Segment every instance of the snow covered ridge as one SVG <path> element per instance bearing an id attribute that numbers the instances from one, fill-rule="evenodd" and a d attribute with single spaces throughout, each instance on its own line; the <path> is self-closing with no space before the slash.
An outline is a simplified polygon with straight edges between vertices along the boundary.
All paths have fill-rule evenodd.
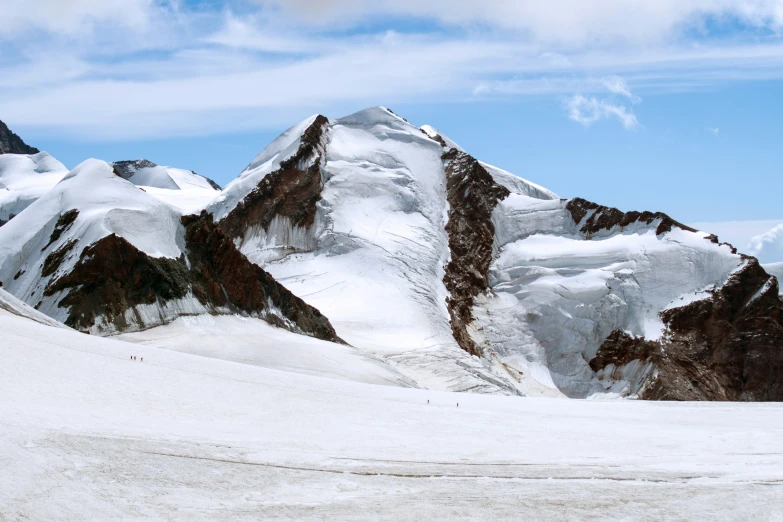
<path id="1" fill-rule="evenodd" d="M 182 315 L 225 313 L 255 316 L 289 330 L 333 341 L 340 341 L 326 318 L 290 293 L 259 267 L 250 263 L 213 223 L 210 215 L 188 216 L 117 175 L 108 163 L 90 159 L 75 169 L 61 182 L 0 230 L 0 279 L 10 291 L 49 316 L 80 330 L 102 334 L 143 329 L 166 323 Z"/>
<path id="2" fill-rule="evenodd" d="M 347 343 L 386 362 L 407 379 L 427 388 L 484 393 L 566 397 L 620 396 L 647 399 L 738 400 L 783 400 L 783 316 L 778 282 L 757 263 L 711 235 L 685 226 L 662 213 L 621 211 L 578 198 L 565 200 L 543 187 L 475 159 L 432 127 L 416 127 L 387 109 L 378 106 L 337 120 L 315 115 L 288 130 L 265 149 L 224 189 L 205 202 L 176 203 L 168 198 L 185 191 L 173 170 L 141 160 L 111 165 L 93 159 L 80 166 L 0 230 L 0 279 L 11 293 L 50 316 L 77 328 L 103 334 L 145 329 L 170 322 L 183 315 L 236 314 L 256 316 L 299 333 Z"/>

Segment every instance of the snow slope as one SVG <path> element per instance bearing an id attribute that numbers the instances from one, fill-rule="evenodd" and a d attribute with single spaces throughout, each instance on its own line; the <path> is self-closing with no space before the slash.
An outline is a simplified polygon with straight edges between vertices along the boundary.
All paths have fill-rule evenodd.
<path id="1" fill-rule="evenodd" d="M 19 317 L 26 318 L 48 326 L 59 328 L 68 328 L 40 312 L 39 312 L 22 301 L 0 288 L 0 310 L 6 313 L 15 315 Z"/>
<path id="2" fill-rule="evenodd" d="M 32 155 L 12 154 L 0 154 L 0 225 L 19 213 L 53 187 L 68 173 L 68 169 L 61 163 L 45 152 Z"/>
<path id="3" fill-rule="evenodd" d="M 368 356 L 351 347 L 336 344 L 297 334 L 278 328 L 258 319 L 232 315 L 228 316 L 201 315 L 181 317 L 166 325 L 139 332 L 120 334 L 117 339 L 191 354 L 297 373 L 376 384 L 410 386 L 414 384 L 380 361 Z"/>
<path id="4" fill-rule="evenodd" d="M 364 384 L 268 369 L 116 341 L 45 326 L 0 310 L 0 419 L 0 518 L 7 520 L 233 520 L 395 520 L 417 518 L 432 520 L 648 520 L 775 520 L 783 510 L 782 415 L 781 404 L 650 403 L 618 401 L 565 401 L 457 394 Z M 133 353 L 145 362 L 128 360 Z"/>

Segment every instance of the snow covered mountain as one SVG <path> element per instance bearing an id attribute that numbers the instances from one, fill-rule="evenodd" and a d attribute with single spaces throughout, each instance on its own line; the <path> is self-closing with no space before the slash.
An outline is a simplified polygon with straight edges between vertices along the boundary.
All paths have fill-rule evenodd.
<path id="1" fill-rule="evenodd" d="M 765 273 L 754 259 L 743 256 L 712 236 L 689 228 L 664 215 L 647 212 L 624 213 L 579 199 L 564 200 L 544 188 L 476 160 L 431 127 L 417 128 L 384 108 L 372 108 L 339 120 L 313 117 L 290 129 L 260 154 L 208 209 L 244 254 L 329 317 L 343 338 L 391 361 L 403 373 L 426 385 L 461 390 L 581 397 L 605 393 L 655 399 L 769 400 L 782 397 L 783 342 L 777 280 Z"/>
<path id="2" fill-rule="evenodd" d="M 278 326 L 324 339 L 339 341 L 328 321 L 320 313 L 291 294 L 260 268 L 248 262 L 214 224 L 208 214 L 184 216 L 181 210 L 162 201 L 117 175 L 110 164 L 96 160 L 88 160 L 69 173 L 61 182 L 0 229 L 0 278 L 7 290 L 49 316 L 80 330 L 102 333 L 142 329 L 166 323 L 182 315 L 218 313 L 256 316 Z"/>
<path id="3" fill-rule="evenodd" d="M 335 121 L 316 115 L 291 128 L 268 146 L 221 193 L 195 174 L 140 161 L 109 164 L 92 159 L 76 168 L 67 177 L 0 230 L 0 280 L 11 293 L 50 316 L 76 328 L 106 334 L 160 327 L 184 315 L 241 313 L 261 317 L 292 330 L 328 340 L 343 340 L 371 356 L 385 360 L 407 379 L 427 388 L 488 393 L 580 397 L 604 395 L 687 400 L 783 400 L 783 308 L 777 280 L 757 263 L 707 233 L 697 231 L 656 212 L 623 212 L 580 199 L 565 200 L 543 187 L 479 161 L 432 127 L 418 127 L 380 106 Z"/>

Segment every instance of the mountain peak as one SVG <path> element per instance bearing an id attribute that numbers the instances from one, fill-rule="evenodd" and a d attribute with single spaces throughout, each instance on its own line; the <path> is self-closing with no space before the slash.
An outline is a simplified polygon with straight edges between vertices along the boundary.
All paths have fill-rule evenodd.
<path id="1" fill-rule="evenodd" d="M 37 148 L 32 147 L 28 145 L 16 134 L 10 130 L 6 124 L 0 121 L 0 154 L 36 154 L 40 152 Z"/>

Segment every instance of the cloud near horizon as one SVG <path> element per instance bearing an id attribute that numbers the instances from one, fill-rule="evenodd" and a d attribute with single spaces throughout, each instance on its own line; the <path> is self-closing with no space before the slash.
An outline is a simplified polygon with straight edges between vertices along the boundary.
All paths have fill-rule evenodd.
<path id="1" fill-rule="evenodd" d="M 768 231 L 752 238 L 750 244 L 750 254 L 758 258 L 761 263 L 772 263 L 783 262 L 783 222 Z"/>
<path id="2" fill-rule="evenodd" d="M 265 1 L 233 0 L 214 10 L 207 4 L 175 0 L 0 0 L 0 67 L 0 118 L 19 128 L 35 127 L 105 139 L 212 133 L 278 126 L 309 112 L 341 111 L 347 106 L 539 96 L 568 97 L 566 116 L 584 125 L 611 118 L 630 130 L 640 125 L 633 106 L 641 100 L 636 93 L 705 88 L 726 82 L 783 79 L 783 40 L 777 32 L 783 22 L 783 0 L 640 0 L 632 4 L 623 0 L 562 0 L 555 5 L 536 1 L 410 0 Z M 753 38 L 725 37 L 709 28 L 716 24 L 732 24 L 747 29 Z"/>

